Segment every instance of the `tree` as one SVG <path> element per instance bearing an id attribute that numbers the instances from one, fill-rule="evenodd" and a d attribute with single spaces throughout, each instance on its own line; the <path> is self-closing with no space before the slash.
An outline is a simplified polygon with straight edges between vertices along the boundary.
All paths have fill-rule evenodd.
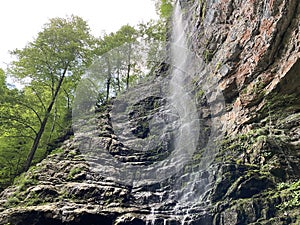
<path id="1" fill-rule="evenodd" d="M 159 67 L 159 66 L 163 61 L 167 60 L 167 46 L 166 44 L 167 34 L 165 22 L 161 20 L 156 21 L 152 20 L 148 21 L 150 22 L 139 24 L 139 33 L 142 39 L 145 44 L 143 45 L 148 49 L 144 51 L 147 52 L 147 67 L 150 71 L 154 71 L 155 68 Z M 152 72 L 149 73 L 152 74 Z"/>
<path id="2" fill-rule="evenodd" d="M 31 148 L 27 157 L 24 170 L 28 170 L 45 131 L 51 116 L 53 124 L 55 124 L 56 113 L 53 114 L 54 105 L 66 105 L 70 106 L 70 104 L 65 102 L 70 100 L 70 95 L 72 92 L 84 71 L 90 63 L 92 59 L 92 51 L 93 39 L 89 32 L 89 28 L 86 22 L 79 17 L 74 16 L 65 19 L 61 18 L 56 18 L 52 19 L 44 27 L 35 40 L 27 45 L 24 49 L 19 50 L 15 50 L 11 53 L 19 59 L 13 63 L 10 73 L 14 76 L 20 78 L 26 78 L 31 81 L 26 85 L 25 91 L 33 97 L 39 106 L 39 113 L 36 109 L 35 115 L 39 122 Z"/>
<path id="3" fill-rule="evenodd" d="M 0 95 L 2 96 L 6 90 L 7 88 L 5 84 L 6 77 L 4 72 L 0 67 Z"/>
<path id="4" fill-rule="evenodd" d="M 132 49 L 135 42 L 136 42 L 137 36 L 137 31 L 132 27 L 128 25 L 124 25 L 126 26 L 122 26 L 121 29 L 116 32 L 116 43 L 123 46 L 122 51 L 125 57 L 124 56 L 126 67 L 126 91 L 129 87 L 130 74 L 133 66 L 133 49 Z"/>
<path id="5" fill-rule="evenodd" d="M 167 20 L 171 17 L 173 9 L 174 0 L 156 0 L 155 2 L 156 6 L 156 10 L 159 15 L 161 19 L 166 20 Z"/>
<path id="6" fill-rule="evenodd" d="M 136 45 L 138 35 L 138 31 L 133 27 L 128 25 L 123 25 L 117 32 L 104 35 L 98 42 L 97 53 L 101 59 L 96 62 L 101 65 L 97 73 L 99 77 L 99 73 L 105 78 L 106 90 L 106 100 L 107 102 L 112 95 L 117 95 L 121 93 L 121 91 L 128 89 L 131 79 L 133 73 L 135 68 L 136 55 L 135 55 L 137 51 L 133 49 Z"/>
<path id="7" fill-rule="evenodd" d="M 0 68 L 0 191 L 12 182 L 14 177 L 19 173 L 22 166 L 22 162 L 24 162 L 24 150 L 27 146 L 27 142 L 29 135 L 30 129 L 34 129 L 30 123 L 30 118 L 27 113 L 26 108 L 22 108 L 21 104 L 25 104 L 22 98 L 22 93 L 15 89 L 9 89 L 6 84 L 6 76 L 4 71 Z M 16 99 L 20 100 L 21 105 L 17 103 Z"/>

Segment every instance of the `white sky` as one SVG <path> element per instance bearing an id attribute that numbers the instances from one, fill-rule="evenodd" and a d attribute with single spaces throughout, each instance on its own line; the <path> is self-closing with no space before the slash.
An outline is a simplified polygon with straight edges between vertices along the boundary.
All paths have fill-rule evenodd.
<path id="1" fill-rule="evenodd" d="M 34 39 L 38 32 L 42 30 L 42 26 L 49 21 L 50 18 L 57 17 L 64 17 L 73 14 L 81 17 L 88 22 L 92 34 L 97 37 L 101 35 L 105 30 L 107 33 L 118 30 L 121 26 L 126 24 L 135 25 L 141 22 L 146 22 L 152 18 L 156 18 L 155 9 L 153 0 L 6 0 L 0 2 L 0 26 L 1 30 L 0 39 L 0 68 L 6 69 L 6 64 L 11 60 L 8 51 L 18 48 L 23 48 L 26 44 Z"/>

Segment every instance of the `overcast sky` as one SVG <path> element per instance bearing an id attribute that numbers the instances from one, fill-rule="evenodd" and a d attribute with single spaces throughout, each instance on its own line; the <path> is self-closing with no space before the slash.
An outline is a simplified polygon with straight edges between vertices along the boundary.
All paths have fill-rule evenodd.
<path id="1" fill-rule="evenodd" d="M 105 30 L 107 33 L 118 30 L 121 26 L 126 24 L 135 25 L 141 22 L 146 22 L 152 18 L 156 18 L 155 9 L 153 0 L 7 0 L 0 3 L 0 25 L 1 29 L 0 40 L 0 67 L 4 69 L 6 68 L 5 63 L 9 63 L 10 59 L 8 51 L 17 48 L 23 48 L 26 44 L 34 39 L 38 32 L 42 30 L 42 26 L 49 21 L 50 18 L 57 17 L 64 17 L 73 14 L 81 17 L 88 22 L 93 35 L 100 36 Z"/>

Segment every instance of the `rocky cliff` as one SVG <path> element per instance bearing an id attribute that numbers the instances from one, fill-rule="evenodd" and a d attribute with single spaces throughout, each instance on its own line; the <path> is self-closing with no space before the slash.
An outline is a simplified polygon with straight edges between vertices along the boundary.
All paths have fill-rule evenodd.
<path id="1" fill-rule="evenodd" d="M 74 124 L 75 136 L 41 162 L 17 179 L 14 185 L 1 193 L 0 212 L 0 224 L 23 225 L 69 224 L 102 224 L 150 224 L 161 225 L 189 224 L 194 225 L 299 224 L 300 198 L 300 81 L 299 77 L 300 65 L 299 53 L 300 41 L 300 2 L 296 0 L 247 1 L 243 0 L 181 0 L 180 4 L 188 26 L 184 27 L 192 54 L 201 62 L 194 75 L 187 80 L 190 84 L 188 89 L 197 110 L 197 120 L 192 119 L 194 126 L 188 126 L 189 130 L 180 130 L 186 135 L 177 132 L 183 113 L 172 108 L 172 101 L 160 93 L 166 76 L 171 73 L 169 67 L 162 64 L 156 71 L 157 75 L 154 80 L 147 81 L 132 91 L 136 93 L 146 93 L 151 87 L 151 94 L 143 96 L 138 102 L 133 95 L 127 95 L 100 109 L 93 118 L 81 119 Z M 176 158 L 178 147 L 187 154 L 179 155 L 183 164 Z M 197 132 L 197 144 L 189 137 Z M 127 146 L 143 146 L 134 150 Z M 162 118 L 165 129 L 159 125 Z M 128 137 L 121 135 L 130 132 Z M 145 143 L 150 147 L 144 150 Z"/>

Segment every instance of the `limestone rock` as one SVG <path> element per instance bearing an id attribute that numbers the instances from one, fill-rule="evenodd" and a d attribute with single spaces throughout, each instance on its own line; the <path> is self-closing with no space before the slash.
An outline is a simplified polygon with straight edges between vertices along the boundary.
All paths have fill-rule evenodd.
<path id="1" fill-rule="evenodd" d="M 0 196 L 0 224 L 23 225 L 41 225 L 54 224 L 77 225 L 81 224 L 118 225 L 132 224 L 175 225 L 187 224 L 194 225 L 299 224 L 300 168 L 300 81 L 299 77 L 300 65 L 300 2 L 296 0 L 249 1 L 243 0 L 179 0 L 189 24 L 185 28 L 192 51 L 203 63 L 192 83 L 196 84 L 190 94 L 194 97 L 199 112 L 200 136 L 199 142 L 188 164 L 172 175 L 163 180 L 140 184 L 135 184 L 129 180 L 140 177 L 139 170 L 132 170 L 130 174 L 116 168 L 121 165 L 125 168 L 154 165 L 161 162 L 174 152 L 172 132 L 178 124 L 178 116 L 168 103 L 168 98 L 157 97 L 162 90 L 161 85 L 157 85 L 169 72 L 171 66 L 163 62 L 156 71 L 156 80 L 139 86 L 137 92 L 144 93 L 151 86 L 153 95 L 145 97 L 131 108 L 123 102 L 135 103 L 134 95 L 124 101 L 115 99 L 116 109 L 109 105 L 102 111 L 97 112 L 96 117 L 78 121 L 73 128 L 78 131 L 75 137 L 64 142 L 61 152 L 54 153 L 19 178 L 13 186 L 3 191 Z M 160 123 L 153 122 L 163 118 L 165 123 L 173 124 L 165 136 L 151 136 L 151 129 L 160 132 Z M 122 126 L 117 129 L 111 116 L 114 110 L 123 111 L 117 118 Z M 140 148 L 146 141 L 161 144 L 150 151 Z M 210 136 L 225 133 L 222 138 L 210 140 Z M 101 171 L 101 164 L 105 165 L 108 171 Z M 221 106 L 220 95 L 224 101 L 224 111 Z M 120 172 L 124 180 L 115 179 Z M 208 86 L 212 80 L 214 85 Z M 205 162 L 211 162 L 208 167 Z M 215 88 L 221 91 L 216 93 Z"/>

